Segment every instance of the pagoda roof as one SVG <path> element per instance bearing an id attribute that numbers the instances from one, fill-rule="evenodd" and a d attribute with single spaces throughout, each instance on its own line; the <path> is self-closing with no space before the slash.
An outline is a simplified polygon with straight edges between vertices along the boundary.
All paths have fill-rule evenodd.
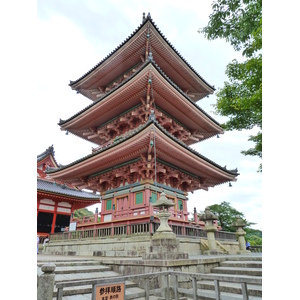
<path id="1" fill-rule="evenodd" d="M 149 14 L 143 20 L 142 24 L 122 43 L 108 55 L 91 69 L 75 81 L 70 81 L 70 87 L 85 96 L 94 101 L 99 98 L 99 94 L 103 93 L 108 85 L 117 77 L 123 74 L 134 66 L 146 60 L 150 54 L 159 66 L 176 85 L 180 86 L 183 91 L 190 94 L 195 102 L 214 92 L 215 88 L 206 82 L 186 60 L 182 56 L 160 31 Z"/>
<path id="2" fill-rule="evenodd" d="M 40 165 L 47 159 L 47 162 L 49 162 L 53 168 L 55 166 L 56 168 L 59 164 L 56 162 L 55 157 L 55 153 L 53 145 L 52 145 L 45 150 L 45 151 L 38 155 L 37 156 L 37 164 Z"/>
<path id="3" fill-rule="evenodd" d="M 88 202 L 97 203 L 99 202 L 99 195 L 94 194 L 79 190 L 75 188 L 71 188 L 65 184 L 61 184 L 54 182 L 41 179 L 37 179 L 37 191 L 57 194 L 61 196 L 62 195 L 69 197 L 75 198 L 88 201 Z"/>
<path id="4" fill-rule="evenodd" d="M 140 98 L 146 98 L 147 88 L 149 78 L 151 78 L 153 90 L 154 105 L 166 112 L 188 128 L 192 130 L 198 130 L 205 134 L 203 139 L 224 132 L 219 123 L 203 110 L 166 75 L 152 59 L 148 59 L 130 76 L 94 102 L 68 119 L 62 120 L 58 123 L 62 130 L 67 130 L 83 138 L 87 139 L 86 135 L 84 136 L 83 132 L 88 129 L 93 128 L 91 134 L 95 137 L 89 140 L 97 144 L 100 144 L 95 133 L 100 126 L 106 123 L 137 105 L 141 104 Z"/>
<path id="5" fill-rule="evenodd" d="M 186 145 L 167 132 L 156 120 L 150 118 L 147 122 L 131 132 L 128 136 L 125 136 L 113 143 L 65 166 L 55 169 L 50 168 L 45 172 L 54 179 L 60 179 L 72 183 L 84 181 L 114 169 L 120 166 L 133 163 L 142 156 L 149 155 L 150 140 L 155 136 L 156 154 L 158 160 L 162 161 L 166 165 L 174 166 L 173 168 L 184 172 L 200 179 L 203 184 L 203 188 L 206 189 L 204 185 L 213 186 L 230 181 L 235 181 L 238 174 L 237 170 L 228 170 L 212 161 Z M 200 187 L 193 190 L 202 188 Z"/>

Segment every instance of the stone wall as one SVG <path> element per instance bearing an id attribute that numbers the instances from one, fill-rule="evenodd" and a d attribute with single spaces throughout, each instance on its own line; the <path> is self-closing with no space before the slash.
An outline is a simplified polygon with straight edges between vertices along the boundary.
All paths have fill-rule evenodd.
<path id="1" fill-rule="evenodd" d="M 71 240 L 50 242 L 46 250 L 46 254 L 69 255 L 101 256 L 104 257 L 142 257 L 144 253 L 149 252 L 150 243 L 150 239 L 148 235 L 140 235 L 138 236 L 107 238 L 99 238 L 79 240 Z M 195 256 L 203 254 L 203 247 L 200 247 L 200 239 L 188 238 L 178 238 L 179 242 L 179 251 L 190 254 L 188 256 Z M 222 241 L 222 246 L 226 249 L 233 253 L 239 250 L 238 246 L 238 242 L 232 241 Z"/>

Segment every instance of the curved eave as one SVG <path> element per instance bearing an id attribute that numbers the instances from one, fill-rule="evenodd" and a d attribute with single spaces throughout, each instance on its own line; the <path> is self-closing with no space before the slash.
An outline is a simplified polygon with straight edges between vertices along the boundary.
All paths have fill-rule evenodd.
<path id="1" fill-rule="evenodd" d="M 59 178 L 65 180 L 71 180 L 77 178 L 83 178 L 100 171 L 135 158 L 140 157 L 140 154 L 147 152 L 150 139 L 150 133 L 155 131 L 157 153 L 158 157 L 172 164 L 177 165 L 183 169 L 200 177 L 207 176 L 216 178 L 221 181 L 220 183 L 236 180 L 237 172 L 228 170 L 220 166 L 184 144 L 175 138 L 165 130 L 155 121 L 149 120 L 147 123 L 141 126 L 131 133 L 131 135 L 95 152 L 56 170 L 50 170 L 46 172 L 54 179 Z"/>
<path id="2" fill-rule="evenodd" d="M 37 164 L 39 165 L 43 164 L 44 161 L 47 161 L 47 159 L 50 159 L 54 166 L 57 167 L 58 167 L 59 164 L 57 162 L 55 158 L 55 153 L 53 145 L 52 145 L 42 153 L 38 155 L 37 156 Z"/>
<path id="3" fill-rule="evenodd" d="M 83 201 L 87 203 L 99 203 L 99 196 L 87 195 L 88 194 L 82 191 L 65 187 L 63 185 L 39 179 L 37 181 L 37 192 L 40 193 L 50 194 L 55 195 L 59 197 L 63 197 L 76 202 L 77 201 Z"/>
<path id="4" fill-rule="evenodd" d="M 191 66 L 181 55 L 175 48 L 164 36 L 155 24 L 149 15 L 142 24 L 121 44 L 113 51 L 85 74 L 78 79 L 69 83 L 70 87 L 86 96 L 92 100 L 96 99 L 89 94 L 87 89 L 99 89 L 103 88 L 116 77 L 123 73 L 141 60 L 141 56 L 144 56 L 146 51 L 146 41 L 147 25 L 151 26 L 154 34 L 150 34 L 150 41 L 153 45 L 153 55 L 158 64 L 163 64 L 164 70 L 173 81 L 179 85 L 184 81 L 186 86 L 185 89 L 198 89 L 198 93 L 193 101 L 196 101 L 214 92 L 215 88 L 206 82 Z M 172 67 L 176 64 L 176 68 Z M 190 84 L 190 88 L 186 87 Z"/>
<path id="5" fill-rule="evenodd" d="M 195 130 L 201 129 L 206 132 L 210 132 L 212 136 L 224 132 L 217 121 L 215 120 L 195 103 L 175 84 L 171 81 L 153 61 L 146 61 L 136 73 L 109 92 L 109 93 L 85 108 L 67 120 L 58 122 L 62 130 L 67 130 L 78 136 L 85 138 L 79 133 L 85 129 L 98 127 L 136 105 L 140 103 L 139 97 L 145 97 L 148 77 L 151 76 L 154 94 L 155 104 L 184 124 L 189 128 Z M 113 106 L 108 104 L 114 102 Z M 97 143 L 96 141 L 91 140 L 92 142 Z"/>
<path id="6" fill-rule="evenodd" d="M 92 200 L 94 199 L 89 199 L 78 197 L 73 196 L 69 196 L 64 194 L 57 193 L 49 191 L 41 190 L 38 189 L 37 192 L 38 194 L 47 196 L 51 195 L 54 197 L 58 197 L 63 199 L 68 202 L 79 203 L 85 204 L 84 205 L 84 207 L 91 205 L 100 203 L 98 199 Z"/>

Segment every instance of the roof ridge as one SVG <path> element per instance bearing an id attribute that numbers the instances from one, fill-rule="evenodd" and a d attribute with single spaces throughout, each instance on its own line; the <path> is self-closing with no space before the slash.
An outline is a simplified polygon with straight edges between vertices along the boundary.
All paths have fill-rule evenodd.
<path id="1" fill-rule="evenodd" d="M 143 20 L 141 24 L 118 46 L 93 67 L 88 71 L 76 80 L 72 81 L 71 79 L 69 85 L 70 86 L 78 82 L 93 71 L 111 56 L 136 34 L 137 30 L 138 32 L 149 20 L 154 27 L 157 31 L 167 43 L 170 47 L 196 75 L 207 85 L 212 89 L 215 90 L 215 87 L 211 85 L 201 76 L 199 74 L 183 57 L 167 38 L 165 36 L 158 27 L 155 23 L 151 16 L 150 12 L 149 11 L 147 17 L 144 18 L 144 12 L 143 15 Z"/>
<path id="2" fill-rule="evenodd" d="M 95 105 L 107 97 L 122 86 L 128 82 L 138 74 L 144 68 L 150 63 L 154 66 L 159 73 L 179 92 L 194 106 L 199 110 L 207 117 L 217 125 L 220 126 L 220 123 L 218 122 L 189 97 L 181 88 L 172 81 L 156 63 L 152 56 L 148 56 L 147 60 L 139 66 L 136 72 L 135 72 L 130 76 L 114 87 L 108 92 L 100 96 L 100 98 L 94 101 L 90 104 L 72 116 L 65 120 L 60 119 L 58 125 L 62 125 L 66 123 L 74 118 L 78 116 L 82 113 Z"/>

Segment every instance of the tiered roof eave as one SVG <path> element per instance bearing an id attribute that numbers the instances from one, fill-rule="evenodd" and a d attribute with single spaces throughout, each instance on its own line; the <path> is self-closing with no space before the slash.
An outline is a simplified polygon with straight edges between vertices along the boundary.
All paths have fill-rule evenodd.
<path id="1" fill-rule="evenodd" d="M 237 170 L 228 170 L 220 166 L 197 152 L 175 138 L 164 129 L 154 120 L 148 120 L 147 123 L 138 128 L 129 136 L 125 137 L 110 145 L 65 166 L 57 169 L 49 170 L 46 173 L 54 179 L 60 179 L 73 184 L 81 182 L 89 186 L 87 180 L 92 179 L 100 174 L 106 174 L 119 173 L 123 172 L 127 165 L 131 165 L 142 157 L 147 157 L 147 150 L 151 155 L 150 140 L 155 137 L 155 141 L 157 157 L 162 163 L 162 167 L 172 165 L 171 169 L 175 172 L 180 173 L 191 174 L 201 183 L 199 187 L 193 187 L 194 190 L 202 188 L 207 190 L 207 187 L 216 185 L 231 181 L 235 181 L 238 174 Z M 100 183 L 105 179 L 97 177 L 96 184 Z M 155 169 L 152 165 L 152 171 Z M 153 164 L 153 158 L 151 163 Z M 134 168 L 128 169 L 134 170 Z"/>
<path id="2" fill-rule="evenodd" d="M 104 93 L 107 86 L 117 77 L 133 66 L 146 60 L 148 56 L 149 52 L 147 45 L 151 44 L 151 52 L 153 57 L 156 62 L 173 82 L 181 87 L 184 92 L 193 97 L 192 101 L 197 101 L 214 92 L 215 88 L 206 82 L 191 66 L 164 36 L 157 27 L 149 14 L 139 27 L 121 44 L 113 51 L 95 66 L 77 80 L 69 82 L 70 87 L 85 96 L 94 101 L 98 99 L 100 95 Z M 181 74 L 185 74 L 184 78 Z"/>
<path id="3" fill-rule="evenodd" d="M 197 105 L 175 84 L 162 71 L 154 61 L 150 59 L 143 63 L 136 72 L 116 86 L 109 92 L 73 116 L 66 120 L 60 120 L 59 124 L 62 130 L 66 130 L 82 138 L 84 138 L 96 144 L 99 144 L 95 130 L 100 127 L 105 123 L 133 107 L 141 103 L 139 97 L 145 98 L 148 78 L 152 77 L 152 85 L 154 93 L 154 105 L 160 108 L 189 128 L 194 130 L 199 130 L 206 134 L 201 138 L 198 141 L 208 138 L 215 135 L 224 133 L 218 122 Z M 94 128 L 90 135 L 95 136 L 92 140 L 84 136 L 90 128 Z M 169 94 L 165 93 L 171 93 L 173 98 L 178 101 L 169 101 Z M 122 104 L 115 103 L 116 98 L 122 99 Z M 106 111 L 104 107 L 114 107 L 108 110 L 105 116 Z M 108 105 L 109 102 L 114 102 L 113 106 Z M 135 98 L 132 93 L 133 89 L 135 92 Z M 188 144 L 192 144 L 191 140 Z M 130 101 L 125 100 L 130 98 Z"/>

